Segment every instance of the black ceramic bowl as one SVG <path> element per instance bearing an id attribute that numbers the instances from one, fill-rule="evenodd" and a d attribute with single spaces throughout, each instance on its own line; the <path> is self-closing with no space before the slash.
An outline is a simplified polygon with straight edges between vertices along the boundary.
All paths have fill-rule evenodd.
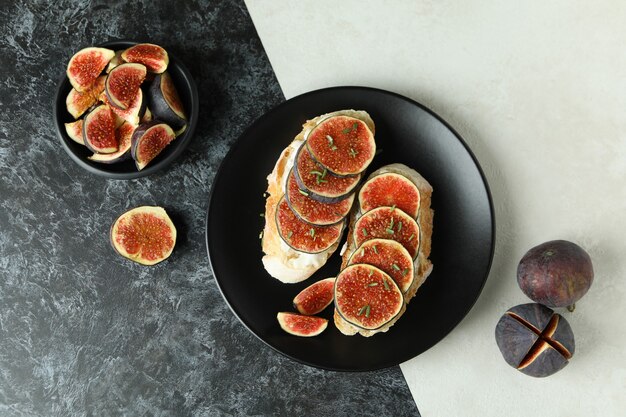
<path id="1" fill-rule="evenodd" d="M 54 104 L 54 119 L 57 135 L 63 147 L 70 157 L 81 167 L 92 173 L 109 178 L 127 180 L 147 176 L 163 169 L 172 163 L 184 150 L 189 144 L 194 134 L 197 123 L 199 102 L 197 88 L 187 68 L 175 57 L 168 50 L 169 60 L 168 70 L 174 82 L 188 117 L 188 125 L 186 130 L 166 147 L 152 162 L 139 172 L 132 159 L 112 164 L 94 162 L 88 159 L 93 153 L 84 146 L 75 142 L 68 137 L 64 124 L 74 121 L 73 117 L 66 111 L 66 98 L 72 87 L 68 78 L 64 75 L 58 86 Z M 115 50 L 125 49 L 139 42 L 119 40 L 105 43 L 100 46 Z"/>

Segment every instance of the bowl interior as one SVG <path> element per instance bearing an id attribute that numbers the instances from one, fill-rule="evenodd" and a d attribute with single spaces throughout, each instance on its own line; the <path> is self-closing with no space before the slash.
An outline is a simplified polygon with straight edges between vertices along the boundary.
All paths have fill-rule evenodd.
<path id="1" fill-rule="evenodd" d="M 162 169 L 168 165 L 186 148 L 192 137 L 197 123 L 198 107 L 198 95 L 195 83 L 188 71 L 182 63 L 168 52 L 170 61 L 167 70 L 170 74 L 176 87 L 182 103 L 188 117 L 188 124 L 184 133 L 179 136 L 169 145 L 146 167 L 142 170 L 138 171 L 132 158 L 117 163 L 109 164 L 94 162 L 88 159 L 93 153 L 83 145 L 77 143 L 70 139 L 66 132 L 64 124 L 73 122 L 74 118 L 66 111 L 66 99 L 72 87 L 68 78 L 64 75 L 58 87 L 54 105 L 55 128 L 64 148 L 71 158 L 79 165 L 92 173 L 115 179 L 128 179 L 137 178 L 149 175 Z M 137 43 L 130 41 L 114 41 L 99 45 L 114 50 L 125 49 Z"/>

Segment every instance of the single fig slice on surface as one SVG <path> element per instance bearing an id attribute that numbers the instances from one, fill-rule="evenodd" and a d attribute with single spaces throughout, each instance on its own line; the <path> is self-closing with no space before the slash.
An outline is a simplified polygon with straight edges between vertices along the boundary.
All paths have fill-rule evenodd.
<path id="1" fill-rule="evenodd" d="M 111 242 L 115 250 L 122 256 L 143 265 L 153 265 L 166 259 L 171 255 L 176 242 L 177 230 L 164 209 L 157 206 L 142 206 L 129 210 L 118 217 L 112 226 L 110 236 Z"/>
<path id="2" fill-rule="evenodd" d="M 334 116 L 326 119 L 321 122 L 309 132 L 306 138 L 306 146 L 312 158 L 332 173 L 339 176 L 350 176 L 359 174 L 365 171 L 375 156 L 376 146 L 373 134 L 365 122 L 358 119 L 346 116 Z"/>
<path id="3" fill-rule="evenodd" d="M 106 80 L 105 87 L 106 94 L 110 104 L 113 106 L 123 110 L 127 109 L 131 103 L 136 97 L 142 83 L 146 77 L 146 67 L 141 64 L 131 63 L 124 63 L 112 69 L 108 75 Z"/>
<path id="4" fill-rule="evenodd" d="M 365 264 L 355 264 L 344 268 L 336 278 L 335 287 L 335 306 L 337 311 L 342 318 L 357 327 L 368 330 L 376 330 L 391 322 L 402 310 L 404 306 L 404 299 L 400 289 L 392 278 L 381 270 L 373 266 Z"/>
<path id="5" fill-rule="evenodd" d="M 68 135 L 72 140 L 82 145 L 86 145 L 83 139 L 83 126 L 84 120 L 80 119 L 76 121 L 71 123 L 65 123 L 65 128 Z"/>
<path id="6" fill-rule="evenodd" d="M 364 242 L 351 256 L 347 265 L 358 264 L 366 264 L 373 265 L 389 275 L 397 284 L 403 293 L 407 292 L 413 282 L 414 276 L 414 264 L 410 254 L 401 244 L 393 240 L 387 239 L 373 239 Z"/>
<path id="7" fill-rule="evenodd" d="M 354 193 L 348 198 L 334 203 L 325 203 L 312 199 L 307 191 L 300 188 L 295 178 L 294 170 L 292 169 L 288 176 L 286 190 L 286 198 L 290 208 L 299 218 L 308 223 L 322 226 L 335 224 L 342 221 L 349 213 L 354 201 L 355 196 Z"/>
<path id="8" fill-rule="evenodd" d="M 332 303 L 334 295 L 334 290 L 335 278 L 327 278 L 314 283 L 302 290 L 293 300 L 293 305 L 301 314 L 308 315 L 318 314 Z"/>
<path id="9" fill-rule="evenodd" d="M 327 328 L 328 320 L 320 317 L 299 314 L 287 312 L 279 312 L 277 315 L 277 319 L 281 328 L 288 333 L 296 336 L 307 337 L 311 337 L 316 336 L 323 332 Z"/>
<path id="10" fill-rule="evenodd" d="M 98 102 L 100 94 L 104 91 L 106 76 L 100 76 L 88 90 L 81 92 L 73 88 L 70 91 L 66 99 L 66 110 L 76 119 L 77 119 Z"/>
<path id="11" fill-rule="evenodd" d="M 187 117 L 176 88 L 170 75 L 167 71 L 162 74 L 157 75 L 151 83 L 148 90 L 149 104 L 151 110 L 155 118 L 162 120 L 170 125 L 175 131 L 186 125 L 187 121 Z"/>
<path id="12" fill-rule="evenodd" d="M 392 173 L 384 173 L 377 175 L 365 182 L 359 192 L 359 201 L 361 214 L 375 208 L 383 206 L 395 207 L 412 217 L 417 219 L 420 205 L 420 193 L 416 185 L 409 179 L 400 174 Z"/>
<path id="13" fill-rule="evenodd" d="M 139 63 L 145 65 L 150 72 L 157 73 L 162 73 L 167 69 L 169 62 L 169 57 L 165 49 L 158 45 L 146 43 L 134 45 L 122 52 L 121 57 L 124 61 L 131 63 Z"/>
<path id="14" fill-rule="evenodd" d="M 108 74 L 111 70 L 124 62 L 121 57 L 123 50 L 117 50 L 119 51 L 115 51 L 115 55 L 114 56 L 109 62 L 106 69 L 106 73 Z"/>
<path id="15" fill-rule="evenodd" d="M 549 307 L 567 307 L 572 311 L 575 303 L 586 294 L 593 282 L 594 274 L 592 262 L 587 252 L 574 243 L 563 240 L 554 240 L 539 245 L 530 249 L 522 258 L 517 268 L 517 281 L 522 291 L 532 300 Z"/>
<path id="16" fill-rule="evenodd" d="M 298 150 L 295 158 L 293 170 L 297 182 L 299 187 L 307 192 L 312 199 L 325 203 L 336 203 L 350 197 L 361 179 L 361 175 L 346 177 L 338 177 L 329 173 L 328 170 L 313 160 L 306 148 L 306 144 L 304 142 Z"/>
<path id="17" fill-rule="evenodd" d="M 109 62 L 114 57 L 115 52 L 105 48 L 89 47 L 81 50 L 74 54 L 70 60 L 67 68 L 66 73 L 73 88 L 80 92 L 85 92 L 92 86 Z"/>
<path id="18" fill-rule="evenodd" d="M 105 104 L 101 104 L 85 116 L 83 126 L 83 139 L 86 146 L 92 151 L 96 153 L 108 154 L 117 151 L 118 147 L 118 142 L 115 131 L 116 128 L 114 116 L 109 106 Z"/>
<path id="19" fill-rule="evenodd" d="M 545 377 L 557 372 L 567 365 L 575 351 L 574 335 L 568 322 L 563 317 L 552 310 L 540 304 L 531 303 L 516 306 L 510 309 L 501 317 L 496 326 L 495 335 L 497 344 L 506 362 L 521 372 L 534 377 Z"/>
<path id="20" fill-rule="evenodd" d="M 130 157 L 130 151 L 132 143 L 132 138 L 135 128 L 136 127 L 129 123 L 125 123 L 116 129 L 116 134 L 118 142 L 118 150 L 109 154 L 105 154 L 95 153 L 87 158 L 93 161 L 108 164 L 124 161 Z"/>
<path id="21" fill-rule="evenodd" d="M 419 226 L 413 218 L 402 211 L 393 207 L 379 207 L 369 211 L 361 216 L 355 223 L 353 234 L 353 238 L 356 246 L 360 246 L 363 242 L 377 238 L 394 240 L 400 243 L 409 253 L 414 260 L 417 257 L 420 243 L 420 233 Z"/>
<path id="22" fill-rule="evenodd" d="M 131 154 L 136 163 L 137 169 L 140 170 L 144 168 L 176 137 L 175 134 L 169 125 L 158 121 L 153 121 L 148 123 L 139 125 L 133 133 L 132 142 Z"/>

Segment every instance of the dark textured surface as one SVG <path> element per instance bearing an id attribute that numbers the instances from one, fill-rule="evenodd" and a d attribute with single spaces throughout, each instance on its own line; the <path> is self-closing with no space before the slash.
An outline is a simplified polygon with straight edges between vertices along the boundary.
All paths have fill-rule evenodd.
<path id="1" fill-rule="evenodd" d="M 284 99 L 242 2 L 93 2 L 61 1 L 53 5 L 44 1 L 21 1 L 3 5 L 0 14 L 1 81 L 0 98 L 0 416 L 227 415 L 397 415 L 414 415 L 418 413 L 398 367 L 369 374 L 342 374 L 318 370 L 295 363 L 264 346 L 237 321 L 221 297 L 209 269 L 204 242 L 204 217 L 211 181 L 228 148 L 251 121 Z M 129 181 L 107 180 L 91 175 L 74 164 L 60 147 L 52 126 L 52 102 L 56 85 L 73 51 L 114 38 L 149 40 L 166 47 L 185 62 L 197 82 L 201 98 L 200 121 L 192 146 L 169 169 L 151 177 Z M 145 204 L 165 206 L 179 228 L 179 241 L 171 259 L 155 267 L 142 267 L 115 255 L 108 242 L 109 224 L 124 210 Z"/>

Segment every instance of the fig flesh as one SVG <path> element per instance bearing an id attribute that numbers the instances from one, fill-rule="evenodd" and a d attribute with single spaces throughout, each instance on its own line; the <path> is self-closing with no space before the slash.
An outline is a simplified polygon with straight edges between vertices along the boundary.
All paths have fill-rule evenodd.
<path id="1" fill-rule="evenodd" d="M 368 180 L 360 189 L 359 194 L 360 212 L 364 213 L 375 208 L 383 206 L 395 207 L 414 218 L 418 217 L 420 198 L 420 194 L 416 185 L 409 179 L 400 174 L 392 173 L 382 173 Z"/>
<path id="2" fill-rule="evenodd" d="M 140 123 L 146 123 L 152 121 L 153 119 L 152 113 L 148 107 L 146 107 L 145 111 L 142 117 L 141 118 Z"/>
<path id="3" fill-rule="evenodd" d="M 85 120 L 81 119 L 71 123 L 65 123 L 65 128 L 69 138 L 82 145 L 86 145 L 83 139 L 83 124 Z"/>
<path id="4" fill-rule="evenodd" d="M 307 337 L 311 337 L 316 336 L 323 332 L 327 328 L 328 320 L 320 317 L 303 315 L 287 312 L 279 312 L 277 315 L 277 319 L 281 328 L 288 333 L 296 336 Z"/>
<path id="5" fill-rule="evenodd" d="M 135 262 L 145 265 L 154 265 L 168 258 L 171 254 L 175 246 L 177 233 L 175 226 L 163 208 L 156 206 L 141 206 L 128 211 L 118 217 L 111 227 L 110 239 L 113 247 L 120 255 Z"/>
<path id="6" fill-rule="evenodd" d="M 139 63 L 145 65 L 150 72 L 162 74 L 167 68 L 169 63 L 169 57 L 165 49 L 157 45 L 146 43 L 138 44 L 131 47 L 122 52 L 121 57 L 124 61 L 131 63 Z"/>
<path id="7" fill-rule="evenodd" d="M 132 143 L 132 138 L 135 128 L 136 127 L 129 123 L 125 123 L 116 129 L 116 134 L 118 142 L 118 150 L 109 154 L 105 154 L 95 153 L 87 158 L 93 161 L 108 164 L 124 161 L 130 157 L 130 151 Z"/>
<path id="8" fill-rule="evenodd" d="M 83 126 L 83 139 L 86 146 L 93 152 L 106 154 L 115 152 L 118 148 L 118 142 L 115 132 L 116 126 L 114 116 L 109 106 L 105 104 L 101 104 L 85 116 Z"/>
<path id="9" fill-rule="evenodd" d="M 76 119 L 77 119 L 87 111 L 91 107 L 98 102 L 100 94 L 104 91 L 106 76 L 101 76 L 97 78 L 92 86 L 84 92 L 80 92 L 73 87 L 66 99 L 66 107 L 68 112 Z"/>
<path id="10" fill-rule="evenodd" d="M 136 97 L 132 99 L 127 109 L 120 109 L 111 105 L 110 108 L 118 118 L 134 126 L 138 126 L 146 110 L 146 101 L 142 90 L 141 88 L 137 90 Z M 105 104 L 111 104 L 106 94 L 102 94 L 101 99 Z"/>
<path id="11" fill-rule="evenodd" d="M 158 121 L 154 121 L 148 123 L 139 125 L 133 134 L 132 141 L 131 154 L 136 164 L 138 170 L 142 170 L 146 166 L 176 137 L 175 134 L 169 125 Z"/>
<path id="12" fill-rule="evenodd" d="M 66 73 L 73 88 L 80 92 L 85 92 L 91 87 L 110 61 L 114 56 L 115 52 L 106 48 L 88 47 L 77 52 L 70 60 L 67 67 Z"/>
<path id="13" fill-rule="evenodd" d="M 377 238 L 394 240 L 400 243 L 409 253 L 414 260 L 417 256 L 419 251 L 420 237 L 420 231 L 418 223 L 413 218 L 402 211 L 393 207 L 378 207 L 362 215 L 355 223 L 353 234 L 354 241 L 356 246 L 360 246 L 363 242 Z"/>
<path id="14" fill-rule="evenodd" d="M 574 335 L 568 322 L 560 315 L 540 304 L 530 303 L 516 306 L 508 310 L 500 319 L 496 326 L 495 335 L 497 344 L 506 362 L 523 373 L 535 377 L 544 377 L 554 374 L 567 365 L 575 351 Z"/>
<path id="15" fill-rule="evenodd" d="M 532 300 L 549 307 L 567 307 L 572 310 L 575 303 L 586 294 L 593 282 L 594 275 L 592 262 L 588 254 L 579 246 L 574 243 L 563 240 L 556 240 L 543 243 L 529 250 L 520 261 L 517 271 L 517 281 L 522 291 Z"/>
<path id="16" fill-rule="evenodd" d="M 170 75 L 167 71 L 162 74 L 157 75 L 151 83 L 148 90 L 149 104 L 154 117 L 164 121 L 170 125 L 175 131 L 185 126 L 187 122 L 186 114 L 176 88 Z"/>
<path id="17" fill-rule="evenodd" d="M 334 296 L 334 290 L 335 278 L 327 278 L 314 283 L 302 290 L 293 300 L 293 304 L 297 311 L 304 315 L 311 315 L 318 314 L 332 303 Z"/>
<path id="18" fill-rule="evenodd" d="M 107 75 L 111 70 L 124 62 L 121 57 L 121 55 L 123 51 L 121 50 L 117 50 L 119 51 L 115 51 L 115 55 L 114 56 L 110 61 L 108 65 L 107 66 L 106 71 Z"/>
<path id="19" fill-rule="evenodd" d="M 137 98 L 137 93 L 146 77 L 146 67 L 141 64 L 131 63 L 124 63 L 113 68 L 106 78 L 105 88 L 106 94 L 110 104 L 114 107 L 124 110 L 128 108 L 132 101 Z"/>

